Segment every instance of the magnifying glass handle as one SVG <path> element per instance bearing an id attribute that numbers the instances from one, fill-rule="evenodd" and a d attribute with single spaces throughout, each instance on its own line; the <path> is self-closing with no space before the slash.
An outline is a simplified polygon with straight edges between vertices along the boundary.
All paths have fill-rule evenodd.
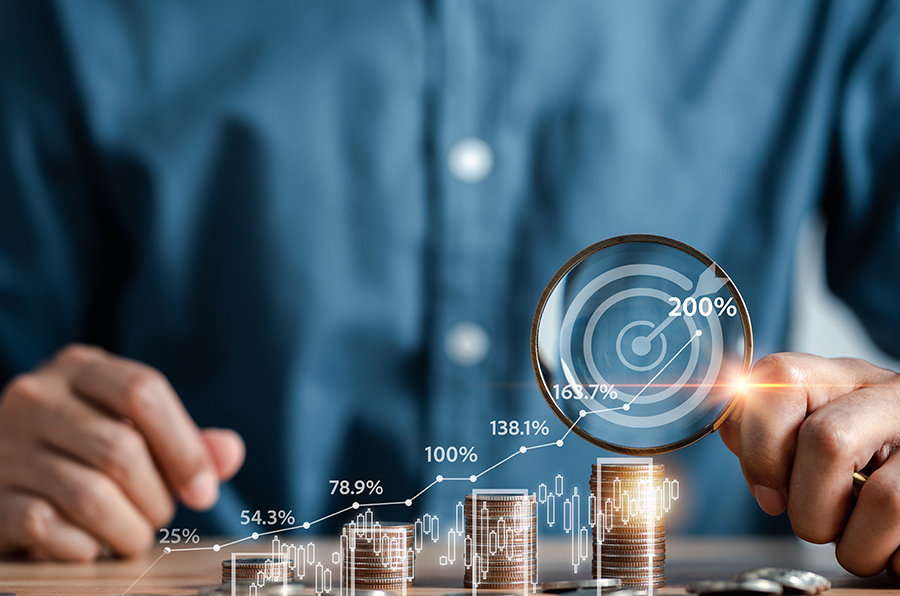
<path id="1" fill-rule="evenodd" d="M 736 402 L 734 409 L 729 414 L 725 420 L 725 422 L 735 427 L 739 427 L 741 422 L 743 410 L 744 400 L 746 397 L 746 390 L 743 395 Z"/>
<path id="2" fill-rule="evenodd" d="M 868 475 L 862 472 L 854 472 L 853 476 L 852 493 L 854 499 L 857 499 L 862 488 L 868 478 Z"/>

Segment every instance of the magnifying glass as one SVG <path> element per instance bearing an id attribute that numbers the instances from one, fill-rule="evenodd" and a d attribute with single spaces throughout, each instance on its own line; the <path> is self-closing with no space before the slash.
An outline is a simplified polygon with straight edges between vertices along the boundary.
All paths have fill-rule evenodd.
<path id="1" fill-rule="evenodd" d="M 701 252 L 679 241 L 653 235 L 629 235 L 612 238 L 591 246 L 574 256 L 556 273 L 541 296 L 532 325 L 531 348 L 534 371 L 541 390 L 550 407 L 567 427 L 596 446 L 627 455 L 652 455 L 670 452 L 691 444 L 717 429 L 734 411 L 746 387 L 752 359 L 752 330 L 745 303 L 731 279 L 714 261 Z"/>

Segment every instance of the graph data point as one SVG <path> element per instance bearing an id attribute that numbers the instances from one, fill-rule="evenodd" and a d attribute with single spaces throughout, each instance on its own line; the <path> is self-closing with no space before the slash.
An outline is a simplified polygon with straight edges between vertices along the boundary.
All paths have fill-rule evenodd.
<path id="1" fill-rule="evenodd" d="M 695 335 L 699 337 L 700 336 L 702 335 L 702 331 L 701 329 L 697 329 L 695 332 Z"/>
<path id="2" fill-rule="evenodd" d="M 519 450 L 520 453 L 526 453 L 527 449 L 527 447 L 523 445 L 523 446 L 520 447 Z"/>
<path id="3" fill-rule="evenodd" d="M 412 500 L 410 499 L 406 499 L 405 502 L 406 506 L 412 506 Z"/>
<path id="4" fill-rule="evenodd" d="M 444 479 L 442 475 L 437 475 L 436 478 L 436 482 L 441 483 Z"/>
<path id="5" fill-rule="evenodd" d="M 473 483 L 475 483 L 477 480 L 477 476 L 475 475 L 471 475 L 469 478 L 469 480 Z"/>
<path id="6" fill-rule="evenodd" d="M 253 532 L 251 536 L 253 540 L 257 540 L 259 538 L 259 534 L 257 532 Z"/>
<path id="7" fill-rule="evenodd" d="M 220 546 L 219 544 L 214 544 L 212 548 L 213 548 L 214 552 L 219 552 L 221 547 Z"/>
<path id="8" fill-rule="evenodd" d="M 626 404 L 628 403 L 624 404 L 623 404 L 622 408 L 624 411 L 628 411 L 630 408 L 630 404 Z"/>
<path id="9" fill-rule="evenodd" d="M 304 530 L 305 529 L 309 529 L 310 525 L 309 522 L 304 522 L 302 526 Z"/>
<path id="10" fill-rule="evenodd" d="M 163 550 L 164 554 L 170 554 L 171 552 L 171 548 L 169 547 L 165 547 Z"/>
<path id="11" fill-rule="evenodd" d="M 353 502 L 352 506 L 354 510 L 355 509 L 358 509 L 360 506 L 359 502 Z"/>
<path id="12" fill-rule="evenodd" d="M 561 439 L 560 439 L 556 441 L 556 444 L 558 447 L 562 447 L 564 445 L 564 441 Z"/>
<path id="13" fill-rule="evenodd" d="M 580 410 L 579 412 L 579 416 L 582 417 L 586 416 L 587 412 L 584 410 Z"/>

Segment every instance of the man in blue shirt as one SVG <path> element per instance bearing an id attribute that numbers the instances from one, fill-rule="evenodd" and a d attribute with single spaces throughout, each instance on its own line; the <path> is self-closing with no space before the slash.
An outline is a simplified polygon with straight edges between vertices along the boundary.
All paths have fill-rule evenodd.
<path id="1" fill-rule="evenodd" d="M 314 520 L 347 504 L 330 494 L 329 478 L 382 478 L 386 500 L 414 496 L 437 475 L 469 474 L 460 464 L 425 464 L 425 445 L 476 445 L 481 462 L 499 461 L 519 444 L 489 436 L 489 420 L 549 418 L 530 371 L 527 333 L 542 287 L 567 258 L 596 241 L 628 232 L 676 237 L 713 257 L 733 278 L 750 307 L 758 355 L 785 349 L 795 235 L 802 219 L 819 210 L 828 218 L 828 280 L 886 350 L 900 355 L 900 24 L 897 1 L 615 2 L 446 1 L 193 3 L 62 0 L 0 3 L 0 378 L 0 549 L 60 559 L 91 558 L 106 544 L 122 555 L 141 552 L 173 514 L 175 500 L 208 513 L 204 530 L 239 533 L 241 509 L 292 508 L 300 520 Z M 894 374 L 863 363 L 790 355 L 764 359 L 753 378 L 768 387 L 750 392 L 740 431 L 727 427 L 722 437 L 738 454 L 753 495 L 768 514 L 786 510 L 799 537 L 823 543 L 841 536 L 837 558 L 850 570 L 864 575 L 900 565 L 899 460 L 892 455 L 900 429 Z M 737 533 L 763 529 L 735 462 L 719 441 L 708 439 L 662 460 L 686 488 L 676 528 Z M 560 473 L 583 485 L 596 450 L 571 439 L 563 450 L 541 450 L 510 461 L 483 478 L 494 486 L 530 486 Z M 414 502 L 413 513 L 446 511 L 468 488 L 431 489 Z M 850 476 L 867 465 L 873 473 L 851 515 Z"/>

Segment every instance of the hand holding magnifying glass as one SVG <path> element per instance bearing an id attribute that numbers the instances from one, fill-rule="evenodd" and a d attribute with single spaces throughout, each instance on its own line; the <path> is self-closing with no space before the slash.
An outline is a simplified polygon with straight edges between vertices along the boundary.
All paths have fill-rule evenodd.
<path id="1" fill-rule="evenodd" d="M 627 455 L 655 455 L 682 448 L 718 429 L 725 443 L 738 455 L 752 492 L 766 512 L 776 514 L 786 509 L 798 536 L 812 542 L 838 541 L 837 558 L 849 571 L 868 576 L 889 567 L 900 572 L 900 425 L 900 375 L 858 360 L 821 358 L 805 354 L 782 354 L 763 357 L 751 374 L 752 344 L 750 321 L 743 300 L 729 277 L 711 259 L 685 244 L 658 236 L 615 237 L 587 248 L 567 262 L 549 283 L 536 309 L 531 338 L 532 359 L 539 386 L 550 407 L 568 428 L 595 445 Z"/>
<path id="2" fill-rule="evenodd" d="M 614 238 L 594 245 L 572 258 L 552 279 L 538 305 L 532 329 L 532 357 L 537 380 L 548 403 L 560 419 L 577 434 L 597 445 L 623 454 L 648 455 L 668 452 L 690 444 L 718 428 L 736 407 L 750 369 L 752 345 L 750 322 L 743 300 L 731 280 L 711 259 L 683 243 L 657 236 L 637 235 Z"/>

